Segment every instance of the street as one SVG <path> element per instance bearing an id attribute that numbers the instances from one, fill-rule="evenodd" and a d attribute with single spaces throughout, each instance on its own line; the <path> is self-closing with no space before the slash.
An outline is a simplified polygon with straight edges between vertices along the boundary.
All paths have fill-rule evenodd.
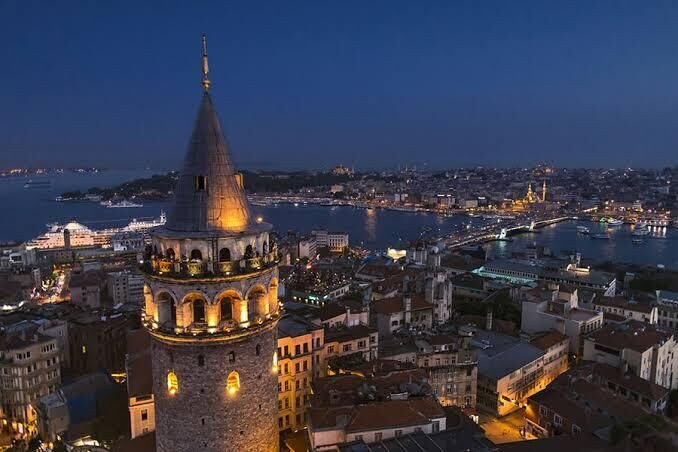
<path id="1" fill-rule="evenodd" d="M 524 413 L 525 409 L 523 408 L 501 418 L 497 418 L 486 416 L 481 416 L 480 425 L 485 431 L 487 438 L 497 444 L 502 443 L 520 441 L 526 439 L 520 433 L 524 427 Z"/>

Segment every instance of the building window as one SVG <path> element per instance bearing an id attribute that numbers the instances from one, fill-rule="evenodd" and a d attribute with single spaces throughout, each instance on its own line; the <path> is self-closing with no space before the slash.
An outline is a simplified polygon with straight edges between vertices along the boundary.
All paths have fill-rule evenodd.
<path id="1" fill-rule="evenodd" d="M 402 430 L 395 430 L 395 437 L 398 437 L 402 436 Z"/>
<path id="2" fill-rule="evenodd" d="M 235 352 L 231 351 L 228 356 L 229 356 L 229 363 L 234 363 L 235 361 Z"/>
<path id="3" fill-rule="evenodd" d="M 576 425 L 572 425 L 572 434 L 575 435 L 580 433 L 581 432 L 581 428 Z"/>
<path id="4" fill-rule="evenodd" d="M 247 245 L 245 249 L 244 256 L 245 259 L 252 259 L 254 256 L 253 248 L 252 245 Z"/>
<path id="5" fill-rule="evenodd" d="M 226 298 L 221 299 L 220 304 L 221 316 L 221 320 L 232 320 L 232 305 L 231 301 L 233 301 L 228 297 L 224 297 Z"/>
<path id="6" fill-rule="evenodd" d="M 148 410 L 145 409 L 141 411 L 141 420 L 143 421 L 147 421 L 148 419 Z"/>
<path id="7" fill-rule="evenodd" d="M 202 367 L 203 365 L 204 367 L 205 360 L 203 355 L 198 355 L 198 365 Z"/>
<path id="8" fill-rule="evenodd" d="M 542 416 L 547 416 L 547 409 L 543 406 L 540 405 L 539 408 L 539 415 Z"/>
<path id="9" fill-rule="evenodd" d="M 202 254 L 200 250 L 198 249 L 193 249 L 191 252 L 190 259 L 193 260 L 202 260 Z"/>
<path id="10" fill-rule="evenodd" d="M 227 381 L 227 392 L 232 395 L 236 393 L 240 388 L 240 382 L 239 375 L 236 371 L 232 371 L 228 376 Z"/>
<path id="11" fill-rule="evenodd" d="M 384 433 L 378 432 L 376 433 L 375 434 L 375 442 L 378 442 L 382 440 L 383 434 Z"/>
<path id="12" fill-rule="evenodd" d="M 562 417 L 556 414 L 554 416 L 554 425 L 559 426 L 563 425 L 562 424 Z"/>
<path id="13" fill-rule="evenodd" d="M 205 176 L 196 176 L 195 181 L 195 189 L 197 192 L 206 191 L 207 189 L 207 177 Z"/>
<path id="14" fill-rule="evenodd" d="M 433 433 L 437 433 L 440 429 L 440 422 L 438 421 L 433 421 L 432 424 L 432 431 Z"/>
<path id="15" fill-rule="evenodd" d="M 222 248 L 219 252 L 219 262 L 230 262 L 231 258 L 231 254 L 229 249 L 227 248 Z"/>
<path id="16" fill-rule="evenodd" d="M 355 440 L 358 441 L 362 441 L 363 439 L 363 435 L 358 434 L 358 435 L 355 436 Z"/>
<path id="17" fill-rule="evenodd" d="M 168 392 L 172 395 L 176 394 L 178 391 L 178 380 L 177 376 L 174 372 L 170 371 L 167 376 L 167 382 Z"/>
<path id="18" fill-rule="evenodd" d="M 255 348 L 255 352 L 256 356 L 259 356 L 261 352 L 261 348 L 260 344 L 257 344 Z"/>

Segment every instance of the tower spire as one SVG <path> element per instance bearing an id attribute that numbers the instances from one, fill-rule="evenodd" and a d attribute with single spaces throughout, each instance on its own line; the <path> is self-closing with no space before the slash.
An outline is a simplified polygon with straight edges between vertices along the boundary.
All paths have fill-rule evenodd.
<path id="1" fill-rule="evenodd" d="M 202 36 L 202 71 L 203 75 L 202 80 L 202 85 L 205 91 L 208 91 L 211 83 L 208 77 L 209 70 L 208 63 L 206 36 L 204 33 Z"/>

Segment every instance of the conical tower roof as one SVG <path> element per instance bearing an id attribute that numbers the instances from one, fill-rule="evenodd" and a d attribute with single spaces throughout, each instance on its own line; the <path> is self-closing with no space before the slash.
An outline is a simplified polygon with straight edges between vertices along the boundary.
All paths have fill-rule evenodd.
<path id="1" fill-rule="evenodd" d="M 167 229 L 178 231 L 210 231 L 241 232 L 247 230 L 250 225 L 252 217 L 247 199 L 231 159 L 229 147 L 223 133 L 209 93 L 205 90 L 200 106 L 188 149 L 175 191 L 175 202 L 166 225 Z"/>
<path id="2" fill-rule="evenodd" d="M 223 133 L 211 98 L 208 92 L 209 84 L 207 76 L 206 50 L 203 52 L 203 82 L 204 92 L 191 138 L 175 192 L 175 202 L 167 221 L 166 228 L 173 231 L 192 232 L 217 232 L 236 233 L 248 230 L 252 225 L 252 217 L 249 205 L 238 175 L 232 162 L 229 147 Z"/>

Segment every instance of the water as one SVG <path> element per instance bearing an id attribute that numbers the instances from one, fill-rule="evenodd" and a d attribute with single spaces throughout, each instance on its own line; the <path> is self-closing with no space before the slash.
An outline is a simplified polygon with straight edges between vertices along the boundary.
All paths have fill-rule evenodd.
<path id="1" fill-rule="evenodd" d="M 571 251 L 580 252 L 584 258 L 592 259 L 599 262 L 606 261 L 632 263 L 646 265 L 655 265 L 660 264 L 672 268 L 678 268 L 678 230 L 669 228 L 651 228 L 652 234 L 644 236 L 642 244 L 633 244 L 632 226 L 626 225 L 608 229 L 605 224 L 581 221 L 560 223 L 546 227 L 535 233 L 530 233 L 513 236 L 511 242 L 493 242 L 486 245 L 494 256 L 505 256 L 509 254 L 511 249 L 523 247 L 534 243 L 548 247 L 554 252 L 565 251 Z M 587 226 L 592 234 L 610 234 L 610 240 L 593 239 L 589 236 L 578 233 L 576 229 L 578 225 Z"/>
<path id="2" fill-rule="evenodd" d="M 63 223 L 74 219 L 96 230 L 109 226 L 123 226 L 133 217 L 157 217 L 165 203 L 145 203 L 143 208 L 131 208 L 109 209 L 92 202 L 55 202 L 55 198 L 65 191 L 84 190 L 94 186 L 105 187 L 114 186 L 122 182 L 167 172 L 146 170 L 118 171 L 111 170 L 98 173 L 68 173 L 37 177 L 0 177 L 0 241 L 19 240 L 28 240 L 46 231 L 46 223 L 55 222 Z M 24 189 L 24 185 L 29 179 L 34 181 L 51 180 L 51 186 L 47 188 L 34 188 Z"/>
<path id="3" fill-rule="evenodd" d="M 55 202 L 54 198 L 65 191 L 88 188 L 94 186 L 106 187 L 136 178 L 149 176 L 163 171 L 138 170 L 134 171 L 107 171 L 97 174 L 67 174 L 50 176 L 51 188 L 23 189 L 26 178 L 0 178 L 0 202 L 2 216 L 0 220 L 0 241 L 13 240 L 28 240 L 44 232 L 46 223 L 53 222 L 63 223 L 74 219 L 94 229 L 125 225 L 133 218 L 149 218 L 159 216 L 161 210 L 169 210 L 168 202 L 146 202 L 142 208 L 121 208 L 109 209 L 92 202 Z M 253 206 L 254 213 L 273 225 L 281 234 L 292 229 L 306 234 L 316 227 L 349 232 L 351 244 L 384 251 L 388 247 L 401 247 L 409 241 L 420 237 L 450 233 L 469 223 L 474 227 L 484 224 L 486 220 L 464 216 L 443 217 L 427 213 L 415 213 L 374 209 L 370 210 L 339 206 L 331 207 L 308 205 L 279 204 L 267 207 Z M 513 236 L 513 242 L 493 242 L 486 245 L 494 255 L 507 255 L 510 249 L 535 243 L 546 246 L 555 251 L 568 250 L 581 252 L 584 257 L 602 261 L 617 261 L 651 265 L 662 264 L 668 267 L 678 267 L 678 229 L 659 229 L 644 238 L 644 244 L 633 244 L 630 227 L 622 226 L 609 231 L 612 238 L 608 240 L 595 240 L 577 233 L 576 226 L 580 224 L 588 226 L 592 234 L 605 232 L 605 225 L 582 222 L 566 222 L 547 227 L 536 233 Z"/>

